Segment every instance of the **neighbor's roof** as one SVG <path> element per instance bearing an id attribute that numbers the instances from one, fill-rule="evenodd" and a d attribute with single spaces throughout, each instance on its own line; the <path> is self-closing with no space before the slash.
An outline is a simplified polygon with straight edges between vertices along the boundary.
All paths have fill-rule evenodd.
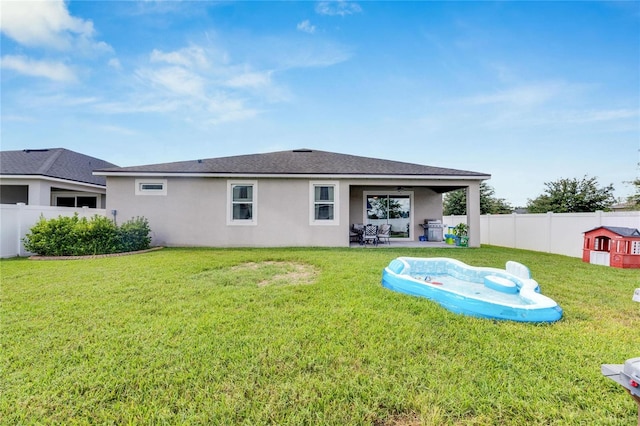
<path id="1" fill-rule="evenodd" d="M 585 232 L 585 233 L 594 231 L 600 229 L 605 229 L 623 237 L 640 237 L 640 232 L 638 229 L 625 227 L 601 226 Z"/>
<path id="2" fill-rule="evenodd" d="M 104 186 L 106 185 L 106 178 L 102 176 L 94 176 L 93 171 L 97 169 L 103 169 L 117 166 L 106 161 L 62 148 L 53 148 L 49 149 L 27 149 L 16 151 L 0 151 L 0 176 L 41 176 Z"/>
<path id="3" fill-rule="evenodd" d="M 468 178 L 473 179 L 488 179 L 490 175 L 483 173 L 380 159 L 307 149 L 294 150 L 187 161 L 99 170 L 95 173 L 102 175 L 159 174 L 247 175 L 346 175 L 351 176 L 362 175 L 409 176 L 424 177 L 428 176 Z"/>

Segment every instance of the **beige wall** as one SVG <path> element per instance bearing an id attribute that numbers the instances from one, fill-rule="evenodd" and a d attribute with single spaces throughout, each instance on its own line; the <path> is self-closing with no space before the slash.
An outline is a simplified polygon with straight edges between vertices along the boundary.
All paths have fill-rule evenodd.
<path id="1" fill-rule="evenodd" d="M 93 195 L 97 196 L 97 208 L 105 208 L 105 200 L 106 188 L 95 185 L 76 183 L 59 179 L 44 178 L 40 179 L 25 179 L 1 178 L 0 185 L 16 185 L 20 186 L 24 185 L 28 185 L 28 199 L 25 203 L 29 205 L 48 206 L 53 205 L 52 189 L 56 188 L 71 191 L 70 195 Z"/>
<path id="2" fill-rule="evenodd" d="M 227 225 L 227 192 L 228 178 L 168 178 L 166 195 L 135 195 L 135 178 L 107 177 L 108 198 L 107 210 L 117 210 L 118 223 L 136 216 L 143 216 L 148 219 L 155 245 L 183 246 L 263 247 L 274 246 L 339 246 L 348 245 L 348 230 L 347 209 L 340 209 L 337 225 L 311 226 L 309 222 L 310 212 L 309 181 L 302 179 L 262 179 L 257 182 L 256 225 Z M 340 206 L 348 206 L 348 188 L 340 184 L 339 201 Z"/>
<path id="3" fill-rule="evenodd" d="M 244 247 L 295 246 L 317 246 L 336 247 L 349 245 L 349 228 L 352 223 L 361 223 L 365 221 L 364 200 L 363 195 L 364 191 L 396 191 L 398 186 L 406 187 L 403 191 L 413 193 L 411 225 L 413 230 L 411 240 L 417 240 L 424 230 L 418 225 L 426 219 L 438 219 L 442 217 L 442 195 L 430 188 L 439 185 L 465 184 L 459 181 L 399 181 L 389 185 L 381 185 L 379 180 L 369 179 L 340 180 L 336 223 L 322 226 L 310 225 L 310 188 L 308 179 L 268 178 L 257 180 L 256 226 L 227 224 L 228 195 L 227 188 L 229 179 L 209 177 L 168 177 L 166 195 L 135 195 L 135 177 L 107 176 L 107 211 L 117 210 L 118 224 L 137 216 L 143 216 L 149 220 L 154 245 L 181 246 Z M 332 180 L 318 179 L 324 182 Z"/>

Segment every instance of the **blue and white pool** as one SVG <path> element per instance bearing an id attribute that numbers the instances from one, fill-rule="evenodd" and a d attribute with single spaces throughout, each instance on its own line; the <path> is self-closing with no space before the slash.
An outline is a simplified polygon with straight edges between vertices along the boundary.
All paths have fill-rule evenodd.
<path id="1" fill-rule="evenodd" d="M 400 257 L 393 260 L 383 271 L 382 282 L 383 286 L 392 290 L 415 296 L 424 297 L 434 301 L 453 312 L 477 317 L 526 322 L 553 322 L 561 319 L 563 312 L 559 305 L 552 299 L 541 294 L 538 283 L 532 279 L 529 269 L 520 263 L 509 261 L 504 269 L 485 267 L 474 267 L 452 258 L 424 258 Z"/>

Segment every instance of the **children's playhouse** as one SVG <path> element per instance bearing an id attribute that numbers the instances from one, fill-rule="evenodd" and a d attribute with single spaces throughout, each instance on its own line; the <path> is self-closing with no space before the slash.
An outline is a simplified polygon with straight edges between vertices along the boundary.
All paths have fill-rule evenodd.
<path id="1" fill-rule="evenodd" d="M 584 239 L 582 260 L 589 263 L 603 265 L 620 268 L 640 268 L 640 231 L 634 228 L 603 226 L 584 232 Z"/>

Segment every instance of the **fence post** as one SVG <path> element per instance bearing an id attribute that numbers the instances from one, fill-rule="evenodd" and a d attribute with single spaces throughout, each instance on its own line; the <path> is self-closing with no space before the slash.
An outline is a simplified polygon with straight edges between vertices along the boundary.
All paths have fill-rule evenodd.
<path id="1" fill-rule="evenodd" d="M 602 220 L 603 212 L 602 210 L 596 210 L 595 214 L 597 219 L 598 227 L 603 226 Z"/>
<path id="2" fill-rule="evenodd" d="M 486 244 L 492 245 L 491 244 L 491 221 L 492 217 L 490 213 L 488 213 L 487 215 L 486 213 L 486 218 L 487 230 L 486 234 L 487 238 Z"/>
<path id="3" fill-rule="evenodd" d="M 17 203 L 18 208 L 17 223 L 16 248 L 16 252 L 18 256 L 22 256 L 23 253 L 22 248 L 22 244 L 21 237 L 23 234 L 22 230 L 23 224 L 24 209 L 26 205 L 25 203 Z"/>
<path id="4" fill-rule="evenodd" d="M 547 237 L 546 251 L 547 253 L 551 253 L 552 235 L 553 212 L 547 212 L 547 222 L 546 227 L 547 225 L 546 239 Z"/>

